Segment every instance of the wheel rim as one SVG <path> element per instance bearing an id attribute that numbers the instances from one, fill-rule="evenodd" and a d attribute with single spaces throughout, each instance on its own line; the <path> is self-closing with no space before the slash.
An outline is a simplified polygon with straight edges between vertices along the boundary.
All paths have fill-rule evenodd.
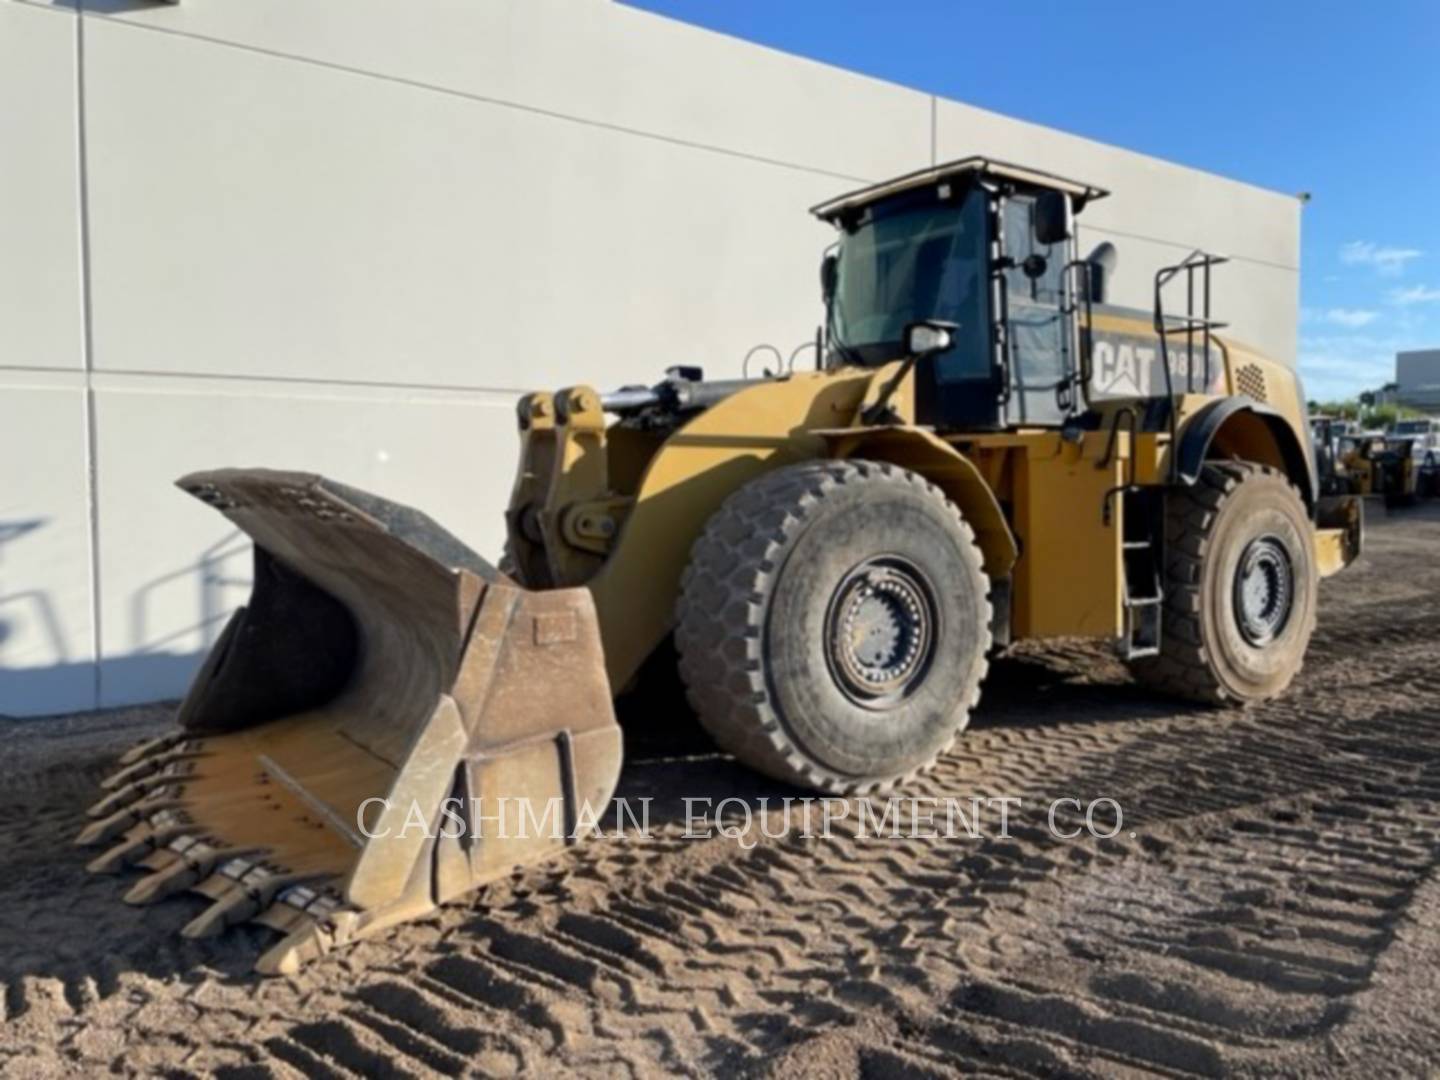
<path id="1" fill-rule="evenodd" d="M 1276 639 L 1288 623 L 1294 603 L 1294 570 L 1288 551 L 1281 541 L 1273 535 L 1265 535 L 1252 540 L 1245 549 L 1238 563 L 1234 585 L 1235 620 L 1244 639 L 1253 646 L 1264 646 Z"/>
<path id="2" fill-rule="evenodd" d="M 926 576 L 913 564 L 900 557 L 887 555 L 867 560 L 849 571 L 831 596 L 827 618 L 826 652 L 828 665 L 836 684 L 851 701 L 868 708 L 883 709 L 899 704 L 924 681 L 934 655 L 939 615 L 934 590 Z"/>

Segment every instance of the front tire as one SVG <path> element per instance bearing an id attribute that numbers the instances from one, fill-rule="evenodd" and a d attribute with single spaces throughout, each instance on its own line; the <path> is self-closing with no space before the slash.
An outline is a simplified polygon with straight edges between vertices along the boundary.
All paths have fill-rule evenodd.
<path id="1" fill-rule="evenodd" d="M 1285 691 L 1301 668 L 1316 619 L 1318 577 L 1314 560 L 1311 522 L 1298 492 L 1278 470 L 1250 463 L 1210 463 L 1193 486 L 1168 492 L 1165 513 L 1165 594 L 1160 655 L 1132 662 L 1132 670 L 1141 682 L 1167 693 L 1212 704 L 1242 704 L 1274 698 Z"/>
<path id="2" fill-rule="evenodd" d="M 921 476 L 892 465 L 862 461 L 816 461 L 769 472 L 733 494 L 705 527 L 682 580 L 676 631 L 680 673 L 701 722 L 719 745 L 749 766 L 774 778 L 836 794 L 865 794 L 902 784 L 933 764 L 966 725 L 985 673 L 991 637 L 988 583 L 974 535 L 952 502 Z"/>

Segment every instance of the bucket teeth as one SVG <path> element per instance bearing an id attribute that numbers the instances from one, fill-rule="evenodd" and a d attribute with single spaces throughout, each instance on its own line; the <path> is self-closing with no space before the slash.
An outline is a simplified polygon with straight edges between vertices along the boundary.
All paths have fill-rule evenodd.
<path id="1" fill-rule="evenodd" d="M 185 477 L 180 486 L 220 511 L 254 542 L 253 588 L 204 661 L 177 712 L 177 727 L 126 752 L 104 783 L 78 837 L 95 872 L 129 871 L 120 893 L 137 906 L 185 891 L 205 897 L 182 934 L 201 939 L 248 921 L 280 937 L 258 964 L 260 971 L 287 972 L 322 955 L 415 919 L 521 866 L 564 853 L 573 837 L 557 836 L 478 829 L 479 797 L 490 807 L 528 803 L 559 825 L 611 800 L 623 755 L 595 596 L 587 586 L 522 589 L 421 513 L 311 475 L 267 470 L 222 470 Z M 604 426 L 594 403 L 576 405 L 575 431 L 551 432 L 535 458 L 570 453 L 570 436 Z M 540 466 L 536 488 L 527 479 L 525 501 L 546 494 Z M 566 400 L 591 402 L 592 391 L 577 389 Z"/>
<path id="2" fill-rule="evenodd" d="M 190 827 L 180 824 L 174 824 L 151 829 L 147 828 L 132 834 L 88 863 L 86 869 L 93 873 L 116 873 L 132 865 L 156 848 L 185 833 Z"/>
<path id="3" fill-rule="evenodd" d="M 174 853 L 174 861 L 138 881 L 124 896 L 125 902 L 135 905 L 144 905 L 156 902 L 189 889 L 212 872 L 216 865 L 234 858 L 257 857 L 261 854 L 258 849 L 233 847 L 219 848 L 198 845 L 183 853 Z"/>
<path id="4" fill-rule="evenodd" d="M 306 919 L 302 925 L 286 934 L 284 938 L 261 955 L 256 962 L 255 970 L 262 975 L 288 975 L 296 973 L 304 964 L 322 957 L 337 945 L 337 926 L 343 932 L 348 923 L 353 923 L 353 913 L 343 913 L 328 919 Z"/>
<path id="5" fill-rule="evenodd" d="M 160 753 L 145 757 L 130 764 L 102 781 L 100 786 L 107 790 L 115 790 L 159 772 L 172 764 L 201 756 L 199 750 L 182 743 Z"/>
<path id="6" fill-rule="evenodd" d="M 134 803 L 170 781 L 170 777 L 153 776 L 134 781 L 112 791 L 88 808 L 87 815 L 92 818 L 108 817 L 117 811 Z"/>
<path id="7" fill-rule="evenodd" d="M 187 737 L 185 732 L 180 731 L 169 733 L 138 744 L 127 751 L 118 759 L 118 765 L 127 766 L 136 763 L 142 759 L 164 751 L 176 745 Z"/>
<path id="8" fill-rule="evenodd" d="M 229 890 L 219 899 L 182 929 L 182 936 L 193 940 L 217 935 L 229 927 L 256 917 L 270 905 L 280 891 L 290 886 L 315 881 L 317 874 L 277 874 L 255 867 L 241 878 L 228 880 Z"/>
<path id="9" fill-rule="evenodd" d="M 115 811 L 106 817 L 91 822 L 76 836 L 75 845 L 86 847 L 107 843 L 126 833 L 156 812 L 182 806 L 181 801 L 176 799 L 159 798 L 136 802 Z"/>

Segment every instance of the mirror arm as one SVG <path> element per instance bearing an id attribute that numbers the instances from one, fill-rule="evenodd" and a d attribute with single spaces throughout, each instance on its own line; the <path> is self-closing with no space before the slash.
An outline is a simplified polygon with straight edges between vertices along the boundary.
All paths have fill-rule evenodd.
<path id="1" fill-rule="evenodd" d="M 911 353 L 904 360 L 894 376 L 882 389 L 876 400 L 860 414 L 862 422 L 867 425 L 878 425 L 886 422 L 885 418 L 889 411 L 888 405 L 892 396 L 913 369 L 920 358 L 920 354 Z"/>
<path id="2" fill-rule="evenodd" d="M 904 380 L 913 370 L 920 359 L 946 351 L 955 345 L 955 333 L 959 328 L 958 324 L 933 320 L 928 320 L 906 325 L 904 337 L 907 354 L 900 364 L 895 374 L 884 386 L 873 403 L 861 412 L 860 419 L 867 425 L 900 422 L 889 407 L 889 402 Z M 928 347 L 916 348 L 913 334 L 920 329 L 938 331 L 942 336 Z"/>

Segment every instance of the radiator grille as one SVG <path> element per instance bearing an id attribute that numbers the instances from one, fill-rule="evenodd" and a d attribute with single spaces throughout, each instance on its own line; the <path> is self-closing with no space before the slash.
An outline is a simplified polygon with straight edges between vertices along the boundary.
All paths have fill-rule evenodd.
<path id="1" fill-rule="evenodd" d="M 1263 371 L 1257 364 L 1246 364 L 1239 367 L 1235 373 L 1236 387 L 1238 393 L 1247 395 L 1257 401 L 1262 403 L 1267 401 L 1267 390 L 1266 381 Z"/>

